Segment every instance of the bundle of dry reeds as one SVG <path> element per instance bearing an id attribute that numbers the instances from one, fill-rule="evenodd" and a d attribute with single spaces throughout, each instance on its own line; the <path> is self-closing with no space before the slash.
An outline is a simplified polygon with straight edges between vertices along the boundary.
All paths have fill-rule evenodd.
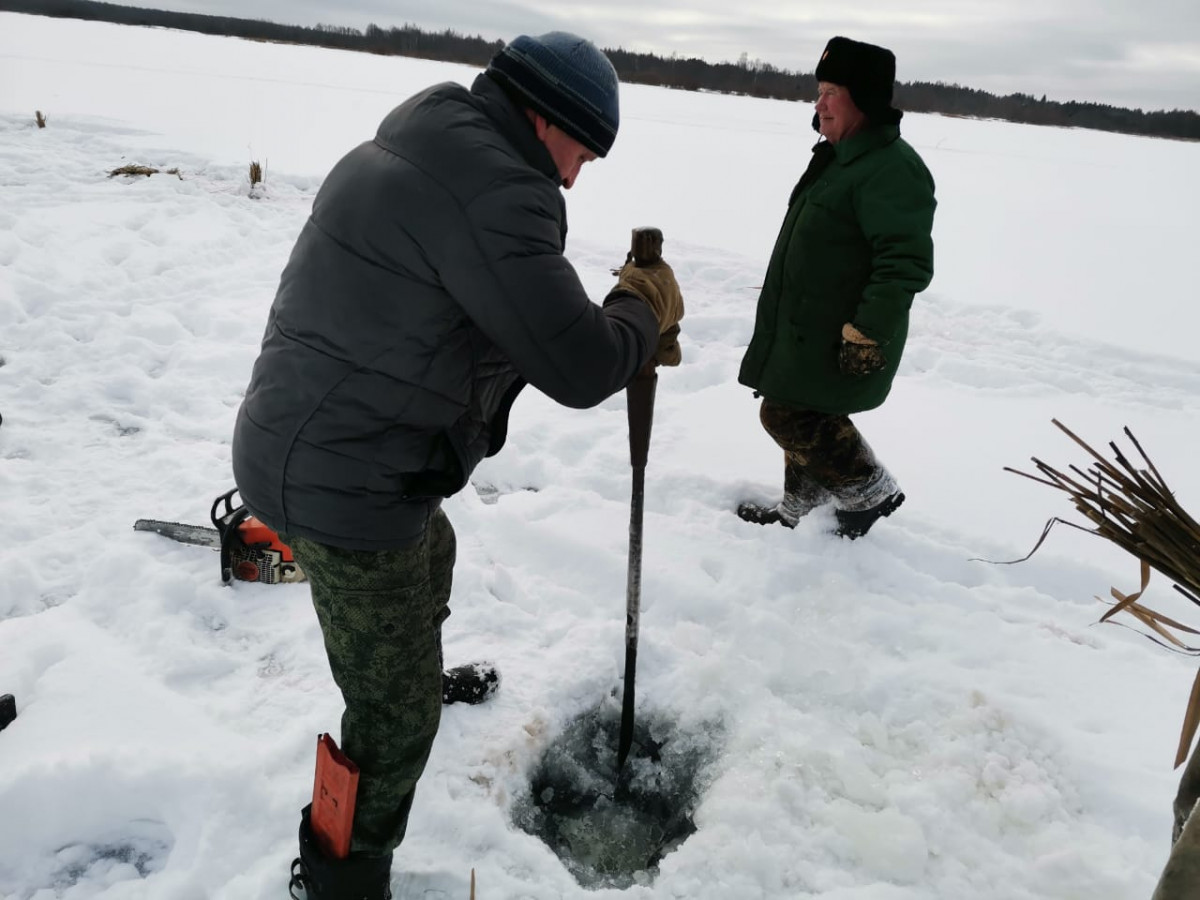
<path id="1" fill-rule="evenodd" d="M 1115 602 L 1101 618 L 1101 623 L 1124 611 L 1150 630 L 1146 637 L 1173 651 L 1200 657 L 1200 648 L 1186 644 L 1175 632 L 1200 636 L 1199 630 L 1161 614 L 1139 602 L 1148 585 L 1152 568 L 1174 581 L 1174 589 L 1200 608 L 1200 525 L 1177 502 L 1174 495 L 1129 428 L 1123 429 L 1147 467 L 1137 469 L 1112 441 L 1109 445 L 1117 462 L 1109 462 L 1056 419 L 1052 422 L 1093 457 L 1094 463 L 1085 470 L 1073 465 L 1068 468 L 1078 477 L 1070 477 L 1038 459 L 1031 459 L 1044 479 L 1006 466 L 1006 470 L 1067 493 L 1078 511 L 1095 526 L 1089 529 L 1055 517 L 1048 522 L 1030 556 L 1040 547 L 1056 522 L 1104 537 L 1141 560 L 1141 586 L 1135 593 L 1125 594 L 1115 588 L 1110 589 Z M 1200 672 L 1196 673 L 1175 763 L 1176 767 L 1186 759 L 1200 720 Z"/>

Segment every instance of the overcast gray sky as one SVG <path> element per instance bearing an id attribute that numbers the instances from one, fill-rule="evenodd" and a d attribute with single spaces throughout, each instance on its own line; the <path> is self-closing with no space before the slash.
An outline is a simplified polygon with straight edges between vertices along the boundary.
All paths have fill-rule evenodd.
<path id="1" fill-rule="evenodd" d="M 712 62 L 736 61 L 742 53 L 784 69 L 810 73 L 828 37 L 838 34 L 887 46 L 897 54 L 899 81 L 944 81 L 999 94 L 1021 92 L 1056 100 L 1092 101 L 1148 110 L 1181 108 L 1200 111 L 1200 0 L 845 0 L 796 2 L 787 0 L 559 0 L 132 0 L 121 0 L 129 5 L 257 18 L 301 26 L 322 23 L 362 28 L 371 22 L 386 28 L 410 23 L 425 29 L 449 29 L 493 40 L 563 28 L 587 37 L 603 47 L 700 57 Z"/>

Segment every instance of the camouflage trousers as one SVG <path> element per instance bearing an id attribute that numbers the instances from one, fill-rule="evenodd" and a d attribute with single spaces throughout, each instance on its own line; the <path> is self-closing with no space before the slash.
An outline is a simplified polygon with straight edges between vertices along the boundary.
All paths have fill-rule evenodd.
<path id="1" fill-rule="evenodd" d="M 780 507 L 781 514 L 792 521 L 824 503 L 833 501 L 839 509 L 853 511 L 868 509 L 899 489 L 896 482 L 881 464 L 848 416 L 828 414 L 786 406 L 763 399 L 760 410 L 760 421 L 767 432 L 784 451 L 784 497 Z"/>
<path id="2" fill-rule="evenodd" d="M 341 720 L 340 747 L 361 770 L 350 852 L 378 856 L 387 855 L 404 837 L 417 781 L 425 768 L 441 716 L 441 626 L 447 615 L 456 551 L 455 533 L 447 517 L 439 508 L 431 517 L 421 542 L 409 548 L 383 551 L 359 551 L 337 548 L 296 537 L 282 537 L 308 578 L 332 673 L 346 704 Z"/>
<path id="3" fill-rule="evenodd" d="M 1200 813 L 1196 812 L 1200 795 L 1200 751 L 1193 751 L 1181 777 L 1173 804 L 1174 822 L 1171 851 L 1151 900 L 1192 900 L 1200 895 Z"/>
<path id="4" fill-rule="evenodd" d="M 1151 900 L 1192 900 L 1200 895 L 1200 818 L 1194 814 L 1189 817 L 1181 835 L 1174 844 Z"/>

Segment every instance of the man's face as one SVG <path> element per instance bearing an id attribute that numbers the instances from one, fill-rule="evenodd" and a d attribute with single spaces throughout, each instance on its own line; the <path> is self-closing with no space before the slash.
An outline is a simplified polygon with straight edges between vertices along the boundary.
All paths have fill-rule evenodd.
<path id="1" fill-rule="evenodd" d="M 819 131 L 831 144 L 835 144 L 861 130 L 867 122 L 867 117 L 855 104 L 848 89 L 843 86 L 828 82 L 818 82 L 818 96 L 815 108 L 819 118 Z"/>
<path id="2" fill-rule="evenodd" d="M 576 181 L 584 164 L 598 159 L 596 155 L 556 126 L 549 123 L 540 115 L 535 115 L 534 120 L 537 135 L 546 147 L 555 163 L 565 189 L 570 189 Z"/>

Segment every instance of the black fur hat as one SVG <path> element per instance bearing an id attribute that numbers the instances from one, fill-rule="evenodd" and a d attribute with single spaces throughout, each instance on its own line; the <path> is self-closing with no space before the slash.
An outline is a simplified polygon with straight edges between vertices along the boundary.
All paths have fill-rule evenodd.
<path id="1" fill-rule="evenodd" d="M 891 106 L 895 76 L 895 55 L 885 48 L 839 36 L 830 39 L 816 67 L 815 76 L 818 82 L 828 82 L 847 87 L 856 106 L 865 113 L 872 124 L 896 124 L 902 114 Z"/>

